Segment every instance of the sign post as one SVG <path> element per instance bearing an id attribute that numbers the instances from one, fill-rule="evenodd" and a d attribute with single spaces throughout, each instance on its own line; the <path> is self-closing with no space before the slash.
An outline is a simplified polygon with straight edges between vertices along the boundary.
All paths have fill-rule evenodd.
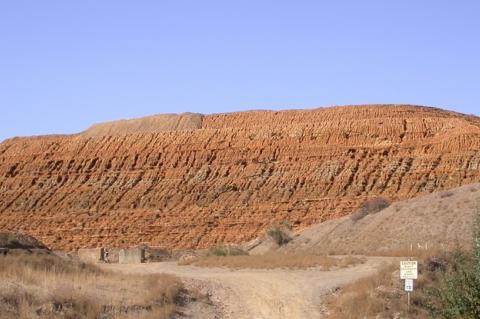
<path id="1" fill-rule="evenodd" d="M 410 293 L 413 292 L 413 279 L 405 279 L 405 290 L 407 293 L 407 311 L 410 311 Z"/>
<path id="2" fill-rule="evenodd" d="M 407 309 L 409 312 L 410 308 L 410 294 L 413 290 L 413 280 L 418 278 L 418 265 L 417 261 L 413 261 L 409 260 L 410 261 L 400 261 L 400 278 L 405 280 L 405 285 L 404 289 L 407 293 Z"/>

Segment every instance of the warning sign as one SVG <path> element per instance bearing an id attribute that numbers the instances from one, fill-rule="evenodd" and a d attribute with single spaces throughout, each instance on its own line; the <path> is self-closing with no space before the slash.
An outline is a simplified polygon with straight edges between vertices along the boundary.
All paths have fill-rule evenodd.
<path id="1" fill-rule="evenodd" d="M 413 279 L 405 279 L 405 291 L 408 292 L 412 292 L 413 290 Z"/>
<path id="2" fill-rule="evenodd" d="M 400 261 L 400 278 L 403 279 L 417 279 L 418 274 L 417 261 Z"/>

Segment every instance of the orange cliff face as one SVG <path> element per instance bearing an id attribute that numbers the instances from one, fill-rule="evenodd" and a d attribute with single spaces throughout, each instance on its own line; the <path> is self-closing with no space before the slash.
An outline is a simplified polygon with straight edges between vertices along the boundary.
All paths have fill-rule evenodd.
<path id="1" fill-rule="evenodd" d="M 220 243 L 241 242 L 257 237 L 273 222 L 288 221 L 296 229 L 350 213 L 353 208 L 368 197 L 383 196 L 392 199 L 408 199 L 418 195 L 480 181 L 480 118 L 424 107 L 390 105 L 386 106 L 358 106 L 274 112 L 258 111 L 202 116 L 197 114 L 159 116 L 136 120 L 100 124 L 78 135 L 16 138 L 0 143 L 0 231 L 19 231 L 35 236 L 52 248 L 69 250 L 81 247 L 111 246 L 122 247 L 143 243 L 171 248 L 201 248 Z"/>

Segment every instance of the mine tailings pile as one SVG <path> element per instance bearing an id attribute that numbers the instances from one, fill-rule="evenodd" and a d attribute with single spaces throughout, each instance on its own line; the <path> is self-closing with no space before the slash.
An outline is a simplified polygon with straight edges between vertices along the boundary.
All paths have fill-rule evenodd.
<path id="1" fill-rule="evenodd" d="M 288 223 L 295 231 L 313 224 L 347 215 L 367 199 L 380 196 L 392 201 L 407 199 L 480 181 L 480 118 L 431 108 L 403 105 L 370 105 L 283 111 L 257 111 L 210 115 L 193 114 L 161 115 L 140 119 L 99 124 L 79 134 L 18 138 L 9 139 L 0 144 L 0 231 L 13 231 L 33 235 L 53 249 L 73 250 L 82 247 L 131 247 L 142 244 L 172 249 L 209 247 L 219 243 L 245 242 L 258 236 L 274 223 Z"/>

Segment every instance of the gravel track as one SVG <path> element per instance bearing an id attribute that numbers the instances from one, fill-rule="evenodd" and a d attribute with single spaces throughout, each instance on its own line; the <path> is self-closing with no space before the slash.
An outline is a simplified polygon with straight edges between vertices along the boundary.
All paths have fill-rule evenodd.
<path id="1" fill-rule="evenodd" d="M 203 268 L 192 266 L 179 266 L 174 262 L 167 262 L 143 264 L 111 264 L 102 266 L 108 269 L 130 273 L 166 273 L 173 274 L 181 278 L 188 289 L 196 289 L 209 295 L 215 310 L 204 310 L 196 308 L 190 315 L 195 318 L 255 319 L 300 318 L 305 319 L 322 317 L 322 298 L 341 287 L 360 278 L 370 275 L 384 263 L 394 259 L 382 257 L 367 257 L 365 263 L 346 268 L 327 271 L 317 269 L 295 270 L 280 269 L 266 270 L 254 270 L 250 269 L 232 270 L 220 268 Z"/>

